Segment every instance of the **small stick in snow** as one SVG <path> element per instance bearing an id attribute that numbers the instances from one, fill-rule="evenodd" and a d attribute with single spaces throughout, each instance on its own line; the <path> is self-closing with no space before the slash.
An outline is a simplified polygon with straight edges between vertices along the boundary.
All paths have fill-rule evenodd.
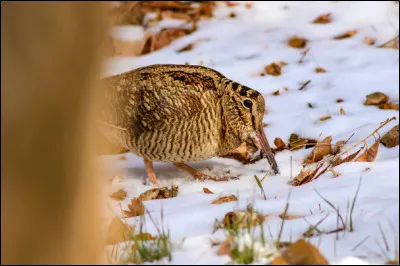
<path id="1" fill-rule="evenodd" d="M 299 89 L 299 90 L 303 90 L 311 81 L 312 80 L 309 80 L 303 84 Z"/>

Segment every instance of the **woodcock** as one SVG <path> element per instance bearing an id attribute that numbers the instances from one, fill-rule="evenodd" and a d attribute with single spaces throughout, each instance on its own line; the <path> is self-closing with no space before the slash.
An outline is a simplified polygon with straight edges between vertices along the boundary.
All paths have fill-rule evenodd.
<path id="1" fill-rule="evenodd" d="M 152 162 L 157 161 L 173 163 L 177 167 L 185 170 L 198 179 L 213 179 L 200 171 L 194 169 L 184 163 L 204 160 L 223 155 L 236 149 L 243 143 L 247 143 L 259 149 L 262 158 L 267 158 L 275 174 L 279 172 L 275 159 L 263 130 L 262 122 L 265 110 L 265 102 L 263 97 L 259 92 L 234 82 L 215 70 L 201 66 L 187 65 L 151 65 L 113 76 L 104 79 L 105 85 L 101 94 L 103 103 L 100 115 L 99 131 L 108 148 L 102 153 L 113 154 L 127 152 L 131 152 L 143 158 L 149 179 L 152 184 L 158 185 Z"/>

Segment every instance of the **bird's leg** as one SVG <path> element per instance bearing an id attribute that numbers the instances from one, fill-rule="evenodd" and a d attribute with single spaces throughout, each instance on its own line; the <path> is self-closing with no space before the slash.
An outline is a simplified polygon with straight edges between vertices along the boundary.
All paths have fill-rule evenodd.
<path id="1" fill-rule="evenodd" d="M 154 169 L 153 162 L 147 159 L 144 159 L 144 162 L 148 176 L 149 180 L 153 185 L 157 187 L 161 187 L 157 180 L 157 178 Z"/>
<path id="2" fill-rule="evenodd" d="M 195 169 L 188 165 L 184 163 L 180 163 L 180 162 L 178 163 L 173 163 L 176 167 L 186 171 L 192 175 L 195 179 L 198 179 L 202 181 L 206 180 L 223 181 L 229 181 L 229 178 L 227 177 L 219 178 L 211 176 L 209 176 L 200 171 Z"/>

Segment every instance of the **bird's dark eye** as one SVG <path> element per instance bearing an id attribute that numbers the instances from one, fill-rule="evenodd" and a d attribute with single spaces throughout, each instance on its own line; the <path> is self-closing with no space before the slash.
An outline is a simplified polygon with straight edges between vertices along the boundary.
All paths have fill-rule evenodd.
<path id="1" fill-rule="evenodd" d="M 252 102 L 251 100 L 245 100 L 244 99 L 243 104 L 246 108 L 251 108 L 253 103 Z"/>

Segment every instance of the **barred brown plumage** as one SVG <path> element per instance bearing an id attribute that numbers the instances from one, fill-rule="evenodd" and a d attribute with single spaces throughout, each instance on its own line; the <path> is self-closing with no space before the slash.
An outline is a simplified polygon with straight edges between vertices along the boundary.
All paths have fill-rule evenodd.
<path id="1" fill-rule="evenodd" d="M 100 116 L 100 131 L 113 147 L 119 145 L 122 151 L 129 151 L 145 159 L 145 163 L 151 183 L 157 183 L 152 167 L 152 161 L 170 162 L 188 171 L 197 178 L 207 178 L 204 174 L 187 166 L 182 166 L 184 162 L 201 161 L 227 153 L 237 148 L 244 142 L 251 143 L 260 149 L 263 157 L 267 157 L 275 173 L 278 173 L 278 167 L 263 131 L 262 122 L 265 109 L 264 97 L 256 91 L 231 80 L 215 70 L 201 66 L 191 65 L 152 65 L 103 79 L 107 85 L 102 93 L 104 107 Z"/>

